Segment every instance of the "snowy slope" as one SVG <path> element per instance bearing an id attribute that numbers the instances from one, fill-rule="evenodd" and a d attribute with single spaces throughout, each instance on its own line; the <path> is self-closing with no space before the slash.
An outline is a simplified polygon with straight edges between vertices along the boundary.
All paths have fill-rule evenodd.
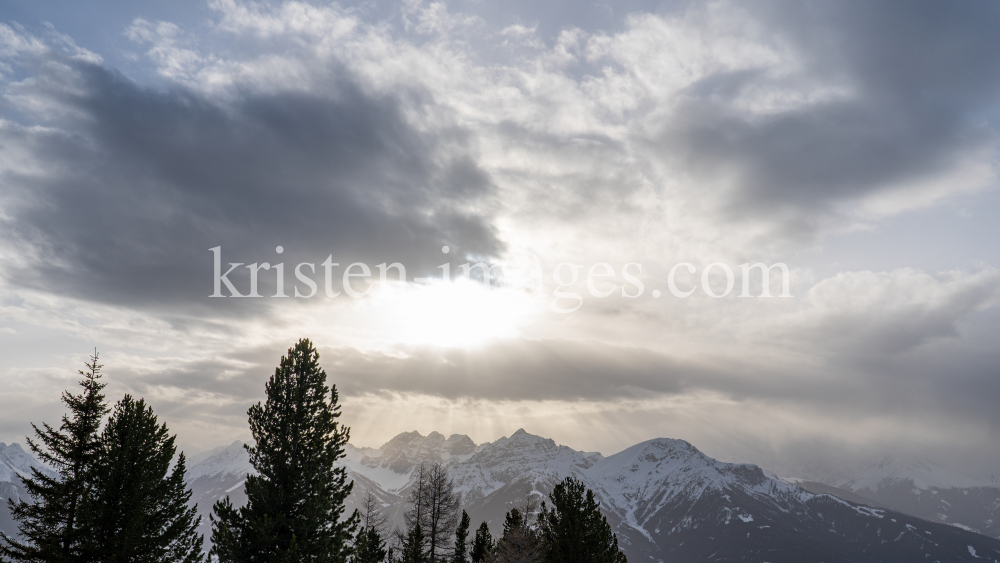
<path id="1" fill-rule="evenodd" d="M 874 505 L 883 506 L 930 521 L 946 524 L 1000 538 L 1000 488 L 994 480 L 973 477 L 946 465 L 901 460 L 894 457 L 886 457 L 877 461 L 862 464 L 831 485 L 835 490 L 828 491 L 846 500 L 855 500 L 853 494 Z M 805 482 L 800 486 L 813 491 L 820 489 L 816 484 Z"/>
<path id="2" fill-rule="evenodd" d="M 18 477 L 26 477 L 31 475 L 31 468 L 36 468 L 51 476 L 53 473 L 49 468 L 41 464 L 32 456 L 23 450 L 19 444 L 15 443 L 8 446 L 0 441 L 0 482 L 11 483 L 15 483 Z"/>
<path id="3" fill-rule="evenodd" d="M 36 468 L 51 476 L 55 474 L 49 468 L 41 464 L 18 444 L 6 445 L 0 441 L 0 530 L 10 535 L 16 534 L 16 526 L 10 516 L 7 500 L 12 499 L 18 502 L 24 495 L 24 488 L 21 479 L 32 475 L 31 469 Z"/>
<path id="4" fill-rule="evenodd" d="M 655 439 L 634 446 L 600 461 L 586 474 L 596 491 L 621 518 L 624 524 L 650 539 L 662 530 L 650 526 L 661 511 L 670 506 L 693 503 L 708 493 L 715 493 L 730 501 L 727 491 L 738 490 L 749 496 L 799 502 L 811 496 L 800 488 L 787 484 L 753 465 L 723 463 L 706 456 L 684 440 Z M 726 519 L 738 518 L 751 522 L 753 515 L 728 501 Z M 686 525 L 683 520 L 678 526 Z"/>
<path id="5" fill-rule="evenodd" d="M 248 455 L 241 441 L 235 441 L 228 446 L 216 448 L 213 455 L 208 456 L 198 463 L 189 465 L 187 472 L 187 478 L 189 482 L 208 477 L 223 477 L 233 475 L 243 476 L 252 471 Z"/>

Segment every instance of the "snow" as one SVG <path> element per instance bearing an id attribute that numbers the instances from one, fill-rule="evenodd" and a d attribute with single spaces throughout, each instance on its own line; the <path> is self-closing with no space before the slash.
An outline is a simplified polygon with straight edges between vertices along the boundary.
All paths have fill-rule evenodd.
<path id="1" fill-rule="evenodd" d="M 237 489 L 241 487 L 246 483 L 246 479 L 244 479 L 237 484 L 230 488 L 225 491 L 226 493 L 230 493 Z"/>
<path id="2" fill-rule="evenodd" d="M 844 506 L 846 506 L 852 509 L 859 514 L 879 518 L 884 518 L 885 512 L 881 510 L 875 509 L 865 506 L 855 505 L 831 495 L 827 494 L 817 495 L 816 496 L 825 498 L 836 502 Z"/>
<path id="3" fill-rule="evenodd" d="M 887 456 L 879 461 L 861 464 L 846 476 L 833 483 L 833 486 L 856 492 L 867 490 L 874 492 L 893 483 L 910 481 L 917 490 L 956 488 L 985 487 L 992 485 L 989 481 L 970 477 L 958 470 L 941 464 L 902 461 L 892 456 Z"/>
<path id="4" fill-rule="evenodd" d="M 686 441 L 660 438 L 638 444 L 598 462 L 585 473 L 596 492 L 621 511 L 624 523 L 649 536 L 643 527 L 642 516 L 656 513 L 669 504 L 696 501 L 707 491 L 716 491 L 729 502 L 733 502 L 726 491 L 740 490 L 752 496 L 801 501 L 814 496 L 799 488 L 780 480 L 770 472 L 766 472 L 754 465 L 725 463 L 710 458 Z M 740 513 L 739 518 L 745 522 L 752 522 L 752 516 Z M 727 508 L 726 523 L 732 517 Z"/>
<path id="5" fill-rule="evenodd" d="M 382 489 L 389 492 L 398 492 L 405 488 L 410 481 L 412 472 L 402 473 L 397 473 L 390 468 L 382 467 L 368 467 L 358 462 L 346 459 L 341 462 L 351 471 L 363 475 L 374 482 Z"/>
<path id="6" fill-rule="evenodd" d="M 253 469 L 249 461 L 249 455 L 240 441 L 235 441 L 217 453 L 188 468 L 186 480 L 191 481 L 204 477 L 224 477 L 230 475 L 242 475 L 253 473 Z"/>
<path id="7" fill-rule="evenodd" d="M 33 457 L 23 450 L 19 444 L 15 443 L 8 446 L 0 441 L 0 482 L 6 482 L 10 483 L 14 482 L 15 477 L 31 477 L 31 468 L 36 468 L 50 475 L 55 475 L 52 470 L 39 462 Z"/>
<path id="8" fill-rule="evenodd" d="M 980 558 L 982 557 L 978 556 L 976 551 L 973 546 L 969 545 L 967 547 L 970 554 L 971 555 L 976 558 Z"/>

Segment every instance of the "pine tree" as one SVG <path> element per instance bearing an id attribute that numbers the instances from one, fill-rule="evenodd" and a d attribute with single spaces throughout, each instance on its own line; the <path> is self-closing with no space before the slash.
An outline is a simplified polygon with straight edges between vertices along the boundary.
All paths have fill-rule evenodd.
<path id="1" fill-rule="evenodd" d="M 489 529 L 487 522 L 482 522 L 476 532 L 471 551 L 471 563 L 485 563 L 487 559 L 493 552 L 495 547 L 495 543 Z"/>
<path id="2" fill-rule="evenodd" d="M 504 534 L 505 536 L 512 531 L 522 527 L 525 524 L 524 519 L 520 511 L 515 507 L 510 510 L 505 516 L 504 529 Z"/>
<path id="3" fill-rule="evenodd" d="M 616 535 L 612 531 L 606 519 L 600 512 L 592 490 L 586 488 L 582 482 L 568 476 L 564 481 L 556 485 L 549 497 L 553 504 L 552 510 L 546 510 L 544 503 L 538 520 L 543 541 L 546 547 L 545 563 L 627 563 L 626 556 L 619 549 Z"/>
<path id="4" fill-rule="evenodd" d="M 425 540 L 420 524 L 418 522 L 410 531 L 402 547 L 402 555 L 400 563 L 427 563 L 428 559 L 424 546 Z"/>
<path id="5" fill-rule="evenodd" d="M 539 535 L 536 530 L 529 526 L 527 519 L 523 514 L 531 514 L 531 507 L 529 504 L 523 512 L 516 508 L 512 508 L 505 516 L 504 533 L 493 549 L 493 553 L 489 559 L 490 563 L 531 563 L 540 562 L 544 556 L 544 552 Z"/>
<path id="6" fill-rule="evenodd" d="M 248 412 L 251 431 L 256 445 L 246 447 L 257 474 L 248 477 L 245 484 L 248 502 L 237 510 L 227 498 L 214 505 L 213 530 L 213 553 L 224 563 L 299 561 L 319 563 L 345 563 L 352 552 L 351 542 L 358 525 L 358 512 L 342 519 L 344 503 L 354 484 L 348 481 L 345 467 L 334 467 L 335 462 L 344 456 L 344 448 L 349 438 L 349 428 L 339 425 L 340 410 L 336 386 L 326 387 L 327 374 L 318 365 L 319 356 L 309 339 L 302 339 L 284 355 L 266 386 L 266 403 L 253 405 Z"/>
<path id="7" fill-rule="evenodd" d="M 389 553 L 386 549 L 386 543 L 378 529 L 372 526 L 360 528 L 355 540 L 354 553 L 351 559 L 352 563 L 382 563 L 386 561 Z"/>
<path id="8" fill-rule="evenodd" d="M 15 540 L 0 532 L 0 555 L 16 562 L 66 562 L 87 561 L 80 549 L 80 539 L 87 536 L 87 530 L 80 528 L 79 521 L 81 506 L 86 493 L 86 483 L 99 452 L 98 433 L 102 419 L 108 410 L 102 390 L 106 385 L 98 381 L 101 377 L 96 350 L 85 372 L 79 371 L 83 378 L 79 383 L 83 390 L 78 396 L 65 391 L 61 399 L 71 413 L 63 416 L 61 427 L 57 430 L 44 423 L 41 429 L 32 424 L 38 441 L 26 440 L 37 459 L 57 471 L 58 477 L 52 477 L 33 468 L 31 476 L 24 479 L 25 490 L 33 502 L 8 500 L 12 517 L 18 524 L 21 540 Z"/>
<path id="9" fill-rule="evenodd" d="M 196 563 L 204 561 L 202 550 L 203 537 L 195 532 L 200 520 L 195 507 L 187 506 L 192 494 L 185 484 L 185 456 L 181 453 L 171 471 L 170 464 L 176 452 L 175 438 L 169 435 L 165 424 L 158 424 L 156 415 L 141 399 L 137 401 L 127 394 L 116 406 L 101 436 L 100 455 L 89 483 L 90 492 L 83 506 L 82 520 L 89 534 L 83 541 L 84 549 L 90 561 L 111 563 L 128 562 Z"/>
<path id="10" fill-rule="evenodd" d="M 455 533 L 455 545 L 452 558 L 452 563 L 469 563 L 467 552 L 467 544 L 471 519 L 465 510 L 463 510 L 460 521 Z"/>

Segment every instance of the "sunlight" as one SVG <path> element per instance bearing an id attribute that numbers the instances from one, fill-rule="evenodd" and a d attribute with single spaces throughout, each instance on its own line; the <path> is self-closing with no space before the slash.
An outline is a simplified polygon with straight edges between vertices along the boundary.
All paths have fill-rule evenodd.
<path id="1" fill-rule="evenodd" d="M 406 344 L 452 347 L 466 347 L 480 345 L 493 339 L 517 336 L 519 328 L 530 322 L 538 306 L 529 296 L 511 289 L 487 288 L 477 282 L 461 279 L 453 282 L 433 282 L 423 285 L 391 285 L 383 287 L 374 297 L 371 304 L 385 339 Z"/>

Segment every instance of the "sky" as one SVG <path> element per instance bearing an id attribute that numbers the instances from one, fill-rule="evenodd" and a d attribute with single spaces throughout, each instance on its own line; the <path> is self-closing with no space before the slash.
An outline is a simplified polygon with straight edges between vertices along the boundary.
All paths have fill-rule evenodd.
<path id="1" fill-rule="evenodd" d="M 1000 5 L 988 2 L 486 2 L 252 2 L 236 0 L 68 3 L 14 0 L 0 7 L 0 439 L 22 443 L 33 423 L 57 421 L 64 411 L 59 399 L 96 348 L 112 400 L 127 393 L 144 397 L 191 452 L 250 438 L 245 416 L 285 351 L 303 336 L 316 344 L 356 445 L 377 446 L 402 431 L 462 433 L 481 443 L 524 429 L 581 450 L 610 454 L 654 437 L 683 438 L 716 458 L 789 467 L 817 459 L 840 467 L 889 453 L 918 460 L 959 459 L 967 472 L 988 475 L 1000 460 L 1000 244 L 1000 184 Z M 759 264 L 770 267 L 766 295 Z"/>

